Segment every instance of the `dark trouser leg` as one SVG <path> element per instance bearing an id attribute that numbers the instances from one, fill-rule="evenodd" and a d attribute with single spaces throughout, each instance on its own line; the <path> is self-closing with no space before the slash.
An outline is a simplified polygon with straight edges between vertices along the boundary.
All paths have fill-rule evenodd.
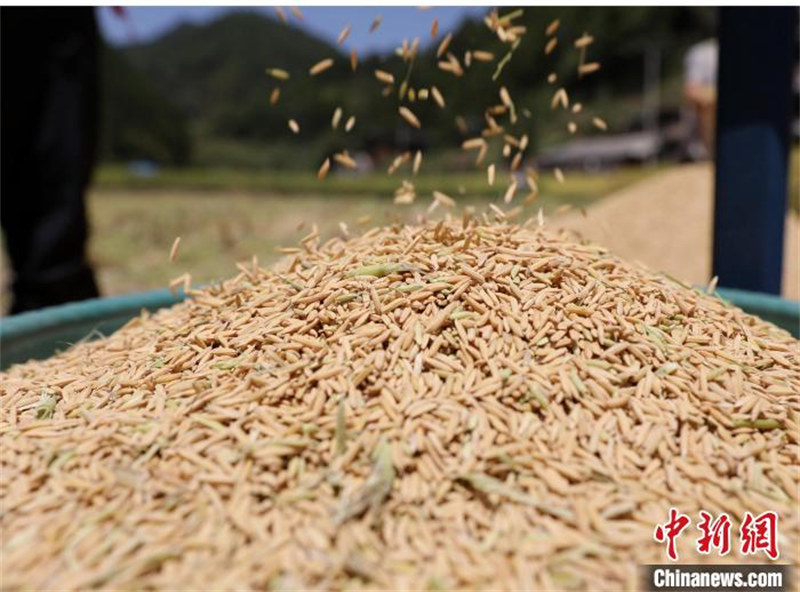
<path id="1" fill-rule="evenodd" d="M 3 8 L 2 17 L 2 186 L 0 216 L 14 275 L 12 313 L 97 296 L 98 290 L 85 251 L 88 232 L 84 197 L 94 161 L 97 96 L 98 36 L 92 8 L 47 9 Z"/>

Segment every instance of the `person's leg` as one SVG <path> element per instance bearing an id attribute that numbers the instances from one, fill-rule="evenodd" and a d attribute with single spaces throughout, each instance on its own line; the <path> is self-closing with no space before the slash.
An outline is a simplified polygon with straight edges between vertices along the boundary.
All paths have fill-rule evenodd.
<path id="1" fill-rule="evenodd" d="M 93 273 L 86 259 L 85 248 L 88 233 L 84 198 L 94 161 L 97 95 L 98 36 L 92 9 L 30 9 L 8 8 L 3 10 L 2 19 L 2 223 L 9 255 L 14 272 L 12 313 L 96 296 L 98 292 Z"/>

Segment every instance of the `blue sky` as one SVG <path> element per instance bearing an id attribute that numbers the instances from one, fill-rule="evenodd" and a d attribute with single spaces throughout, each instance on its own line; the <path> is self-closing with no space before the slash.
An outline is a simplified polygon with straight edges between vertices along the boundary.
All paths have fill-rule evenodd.
<path id="1" fill-rule="evenodd" d="M 483 15 L 489 8 L 476 6 L 462 7 L 432 7 L 426 11 L 415 7 L 322 7 L 301 7 L 304 17 L 303 21 L 299 21 L 292 16 L 288 8 L 283 9 L 294 24 L 333 42 L 347 23 L 351 25 L 352 31 L 345 45 L 362 53 L 387 51 L 399 46 L 404 37 L 411 38 L 418 35 L 422 42 L 430 42 L 430 27 L 434 18 L 438 19 L 440 35 L 456 27 L 465 17 Z M 127 19 L 122 21 L 109 7 L 98 7 L 98 17 L 105 39 L 114 44 L 125 44 L 151 40 L 183 22 L 204 23 L 232 10 L 255 10 L 277 19 L 274 7 L 239 8 L 227 6 L 223 7 L 204 6 L 150 7 L 126 7 Z M 374 34 L 369 34 L 369 26 L 378 15 L 384 16 L 381 26 Z"/>

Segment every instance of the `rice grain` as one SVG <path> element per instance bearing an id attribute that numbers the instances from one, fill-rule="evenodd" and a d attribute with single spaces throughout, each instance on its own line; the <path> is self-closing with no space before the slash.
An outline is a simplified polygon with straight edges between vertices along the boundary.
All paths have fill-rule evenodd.
<path id="1" fill-rule="evenodd" d="M 345 41 L 350 34 L 351 30 L 351 27 L 348 23 L 342 30 L 339 34 L 337 38 L 337 44 L 340 45 Z"/>
<path id="2" fill-rule="evenodd" d="M 441 58 L 446 52 L 451 42 L 453 37 L 453 33 L 448 33 L 443 39 L 438 46 L 436 54 L 437 58 Z"/>
<path id="3" fill-rule="evenodd" d="M 439 107 L 443 109 L 445 106 L 445 102 L 444 98 L 436 86 L 432 86 L 430 90 L 432 97 Z"/>
<path id="4" fill-rule="evenodd" d="M 380 81 L 387 84 L 394 84 L 395 80 L 393 75 L 380 69 L 376 69 L 374 73 L 376 78 Z"/>
<path id="5" fill-rule="evenodd" d="M 419 120 L 416 116 L 411 110 L 404 106 L 400 106 L 398 111 L 402 118 L 411 126 L 418 129 L 421 128 L 421 124 Z"/>
<path id="6" fill-rule="evenodd" d="M 314 64 L 309 70 L 309 75 L 315 76 L 327 70 L 333 66 L 334 62 L 333 58 L 326 58 Z"/>

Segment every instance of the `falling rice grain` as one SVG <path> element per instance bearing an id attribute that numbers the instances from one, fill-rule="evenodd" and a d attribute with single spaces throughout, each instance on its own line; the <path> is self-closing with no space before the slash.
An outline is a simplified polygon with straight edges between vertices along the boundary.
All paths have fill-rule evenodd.
<path id="1" fill-rule="evenodd" d="M 357 70 L 358 62 L 358 55 L 356 50 L 352 49 L 350 53 L 350 62 L 351 70 L 355 72 Z"/>
<path id="2" fill-rule="evenodd" d="M 511 109 L 513 107 L 513 103 L 511 99 L 510 95 L 506 87 L 502 86 L 499 91 L 499 95 L 503 104 Z"/>
<path id="3" fill-rule="evenodd" d="M 560 19 L 555 19 L 548 25 L 545 31 L 545 36 L 550 36 L 556 33 L 560 26 Z"/>
<path id="4" fill-rule="evenodd" d="M 323 180 L 326 178 L 330 168 L 330 158 L 326 158 L 318 170 L 317 175 L 318 179 Z"/>
<path id="5" fill-rule="evenodd" d="M 347 121 L 345 125 L 345 132 L 349 132 L 354 128 L 356 121 L 356 116 L 350 116 Z"/>
<path id="6" fill-rule="evenodd" d="M 281 22 L 286 23 L 287 23 L 288 20 L 286 15 L 285 12 L 281 6 L 274 6 L 274 9 L 279 18 Z"/>
<path id="7" fill-rule="evenodd" d="M 568 96 L 564 88 L 559 88 L 553 96 L 551 100 L 551 108 L 554 109 L 560 104 L 565 109 L 569 108 L 569 101 Z"/>
<path id="8" fill-rule="evenodd" d="M 494 60 L 494 54 L 490 52 L 481 50 L 473 50 L 472 56 L 475 60 L 483 62 L 490 62 Z"/>
<path id="9" fill-rule="evenodd" d="M 476 166 L 481 165 L 488 151 L 488 144 L 483 144 L 479 149 L 475 162 Z"/>
<path id="10" fill-rule="evenodd" d="M 559 183 L 564 183 L 565 178 L 563 173 L 561 169 L 559 167 L 555 167 L 557 168 L 554 168 L 554 175 L 556 179 Z"/>
<path id="11" fill-rule="evenodd" d="M 299 7 L 295 6 L 291 6 L 290 10 L 295 18 L 300 21 L 304 20 L 304 16 Z"/>
<path id="12" fill-rule="evenodd" d="M 552 53 L 556 47 L 558 42 L 558 40 L 556 37 L 552 37 L 547 43 L 544 50 L 545 55 L 548 55 Z"/>
<path id="13" fill-rule="evenodd" d="M 556 73 L 553 72 L 549 74 L 547 78 L 547 82 L 551 84 L 555 83 L 557 81 L 557 77 Z"/>
<path id="14" fill-rule="evenodd" d="M 445 108 L 445 102 L 444 98 L 436 86 L 432 86 L 430 90 L 432 96 L 434 100 L 440 108 Z"/>
<path id="15" fill-rule="evenodd" d="M 334 160 L 338 163 L 347 168 L 352 169 L 356 169 L 357 165 L 356 161 L 345 151 L 343 152 L 334 154 Z"/>
<path id="16" fill-rule="evenodd" d="M 588 75 L 589 74 L 595 72 L 599 70 L 601 66 L 598 62 L 589 62 L 591 63 L 580 64 L 578 71 L 580 76 Z"/>
<path id="17" fill-rule="evenodd" d="M 474 149 L 481 148 L 486 145 L 486 139 L 479 137 L 464 140 L 462 143 L 462 149 L 466 150 L 470 150 Z"/>
<path id="18" fill-rule="evenodd" d="M 395 80 L 394 76 L 390 73 L 379 69 L 376 69 L 374 73 L 376 78 L 380 81 L 387 84 L 394 84 Z"/>
<path id="19" fill-rule="evenodd" d="M 436 54 L 437 58 L 441 58 L 447 50 L 451 42 L 453 37 L 453 33 L 448 33 L 443 39 L 439 45 Z"/>
<path id="20" fill-rule="evenodd" d="M 277 68 L 270 68 L 266 70 L 267 74 L 279 80 L 288 80 L 290 77 L 289 73 L 285 70 Z"/>
<path id="21" fill-rule="evenodd" d="M 333 58 L 327 58 L 318 62 L 312 66 L 309 70 L 309 74 L 313 76 L 317 75 L 327 70 L 333 66 L 334 62 Z"/>
<path id="22" fill-rule="evenodd" d="M 369 29 L 369 33 L 373 33 L 374 32 L 379 28 L 382 22 L 383 18 L 382 16 L 377 16 L 373 21 Z"/>
<path id="23" fill-rule="evenodd" d="M 419 171 L 422 161 L 422 151 L 417 149 L 413 162 L 412 169 L 413 175 L 417 175 Z"/>
<path id="24" fill-rule="evenodd" d="M 293 133 L 298 135 L 300 131 L 300 127 L 296 120 L 292 119 L 288 119 L 288 126 Z"/>
<path id="25" fill-rule="evenodd" d="M 434 190 L 433 193 L 433 197 L 436 203 L 440 204 L 446 207 L 455 207 L 456 203 L 454 199 L 442 192 Z"/>
<path id="26" fill-rule="evenodd" d="M 594 41 L 593 37 L 585 33 L 582 36 L 575 40 L 574 45 L 577 48 L 581 49 L 589 46 Z"/>
<path id="27" fill-rule="evenodd" d="M 505 192 L 503 200 L 505 204 L 509 204 L 513 199 L 515 195 L 517 188 L 517 180 L 512 178 L 512 180 Z"/>
<path id="28" fill-rule="evenodd" d="M 337 38 L 337 44 L 341 45 L 347 38 L 349 35 L 351 31 L 351 27 L 348 23 L 342 30 L 339 34 Z"/>
<path id="29" fill-rule="evenodd" d="M 340 122 L 342 115 L 342 109 L 339 107 L 337 107 L 332 115 L 331 124 L 332 129 L 336 130 Z"/>
<path id="30" fill-rule="evenodd" d="M 493 163 L 487 167 L 487 182 L 489 186 L 493 186 L 494 185 L 495 177 L 495 164 Z"/>
<path id="31" fill-rule="evenodd" d="M 269 101 L 270 105 L 274 105 L 278 103 L 280 96 L 280 89 L 281 88 L 277 87 L 272 90 L 270 94 Z"/>
<path id="32" fill-rule="evenodd" d="M 411 110 L 404 106 L 400 106 L 398 111 L 402 118 L 411 126 L 418 129 L 421 128 L 421 124 L 419 120 L 416 116 Z"/>
<path id="33" fill-rule="evenodd" d="M 577 124 L 573 121 L 569 121 L 567 124 L 567 129 L 570 134 L 574 134 L 577 130 Z"/>
<path id="34" fill-rule="evenodd" d="M 438 29 L 439 25 L 438 23 L 438 19 L 434 19 L 431 28 L 431 37 L 435 38 L 438 34 Z"/>
<path id="35" fill-rule="evenodd" d="M 603 131 L 607 131 L 607 125 L 605 121 L 601 118 L 599 117 L 593 117 L 592 122 L 595 127 Z"/>

